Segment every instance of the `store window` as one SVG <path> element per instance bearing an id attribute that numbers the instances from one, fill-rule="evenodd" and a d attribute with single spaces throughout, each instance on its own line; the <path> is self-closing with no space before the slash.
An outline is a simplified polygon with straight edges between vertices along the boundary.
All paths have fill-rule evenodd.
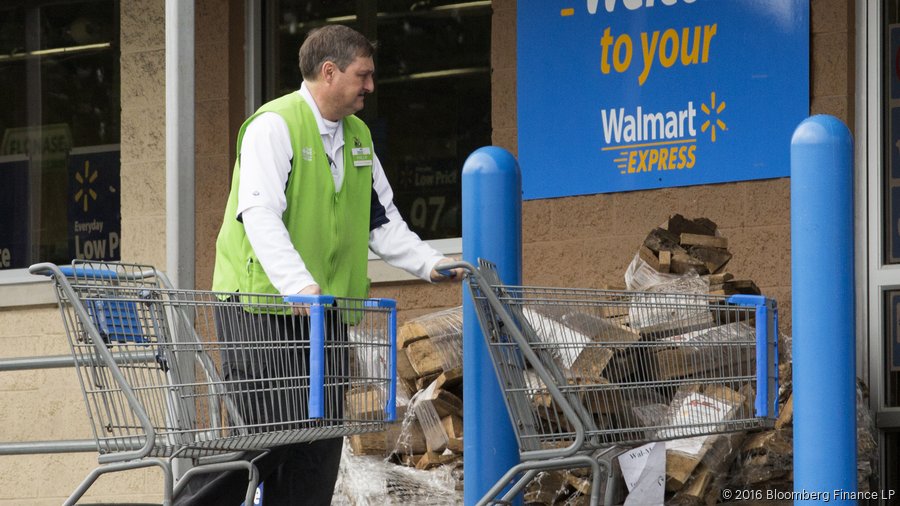
<path id="1" fill-rule="evenodd" d="M 883 3 L 884 23 L 883 31 L 884 39 L 884 72 L 883 101 L 885 142 L 883 183 L 884 197 L 884 264 L 900 264 L 900 0 L 888 0 Z M 900 290 L 891 290 L 885 292 L 884 357 L 884 401 L 886 406 L 900 407 L 900 312 Z"/>
<path id="2" fill-rule="evenodd" d="M 119 81 L 119 3 L 113 0 L 45 1 L 5 1 L 0 6 L 0 121 L 0 227 L 0 269 L 24 268 L 34 262 L 45 261 L 68 263 L 72 258 L 119 259 L 119 166 L 120 114 Z"/>
<path id="3" fill-rule="evenodd" d="M 298 49 L 310 30 L 328 23 L 339 23 L 352 27 L 377 42 L 375 93 L 366 99 L 365 109 L 358 114 L 371 128 L 378 156 L 393 187 L 397 207 L 412 229 L 426 240 L 461 237 L 461 209 L 460 176 L 463 163 L 471 152 L 491 142 L 490 108 L 490 1 L 456 2 L 449 0 L 387 0 L 347 2 L 333 2 L 325 0 L 278 0 L 263 3 L 262 55 L 263 99 L 267 101 L 299 88 L 301 81 L 298 65 Z"/>

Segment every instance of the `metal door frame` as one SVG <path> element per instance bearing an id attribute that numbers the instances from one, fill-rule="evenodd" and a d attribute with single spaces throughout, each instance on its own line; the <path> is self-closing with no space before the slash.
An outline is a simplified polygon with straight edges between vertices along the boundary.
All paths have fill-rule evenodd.
<path id="1" fill-rule="evenodd" d="M 882 69 L 883 49 L 882 26 L 884 17 L 882 1 L 856 0 L 856 7 L 855 139 L 856 259 L 857 365 L 858 375 L 866 381 L 870 390 L 870 406 L 875 416 L 878 448 L 883 449 L 886 442 L 885 431 L 900 431 L 900 407 L 886 407 L 885 402 L 885 352 L 884 330 L 885 314 L 884 295 L 886 291 L 900 289 L 900 265 L 883 264 L 885 213 L 883 154 L 884 133 L 883 122 L 886 115 L 882 104 L 883 82 Z M 880 454 L 878 475 L 882 481 L 886 472 L 884 454 Z"/>

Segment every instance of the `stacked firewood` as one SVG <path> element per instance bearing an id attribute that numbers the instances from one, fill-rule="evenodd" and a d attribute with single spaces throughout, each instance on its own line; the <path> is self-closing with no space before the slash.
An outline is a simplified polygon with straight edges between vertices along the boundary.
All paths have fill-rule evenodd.
<path id="1" fill-rule="evenodd" d="M 708 295 L 760 294 L 753 280 L 736 278 L 725 270 L 732 256 L 726 239 L 711 220 L 673 215 L 665 224 L 648 233 L 626 275 L 626 286 L 640 293 L 609 291 L 607 303 L 563 306 L 548 304 L 522 305 L 516 315 L 527 322 L 528 338 L 545 344 L 535 348 L 543 361 L 554 361 L 564 384 L 573 393 L 595 431 L 609 429 L 618 452 L 639 449 L 627 441 L 662 441 L 665 458 L 661 481 L 666 504 L 695 505 L 723 502 L 723 489 L 792 491 L 792 412 L 790 352 L 782 354 L 780 367 L 779 416 L 771 429 L 710 434 L 704 427 L 753 418 L 755 392 L 751 381 L 725 381 L 721 378 L 755 376 L 754 349 L 738 343 L 755 335 L 754 315 L 719 311 L 707 305 Z M 400 390 L 410 399 L 398 409 L 400 420 L 384 433 L 353 436 L 350 440 L 354 454 L 392 456 L 395 463 L 427 469 L 445 465 L 461 466 L 462 439 L 461 309 L 455 309 L 424 316 L 402 325 L 398 331 L 397 371 Z M 586 469 L 541 471 L 526 488 L 525 503 L 531 505 L 587 505 L 592 483 Z M 541 379 L 526 363 L 522 366 L 521 388 L 530 394 L 530 405 L 518 405 L 517 423 L 538 433 L 567 434 L 573 430 Z M 870 419 L 863 417 L 859 426 L 860 490 L 867 490 L 875 448 Z M 628 491 L 616 457 L 611 458 L 617 502 L 625 501 Z M 670 294 L 696 294 L 696 301 L 674 306 L 667 302 Z M 566 444 L 550 437 L 540 441 L 542 449 Z M 729 343 L 728 352 L 705 343 Z M 789 351 L 789 339 L 778 346 Z"/>
<path id="2" fill-rule="evenodd" d="M 735 279 L 733 275 L 724 270 L 733 255 L 728 249 L 728 239 L 721 235 L 715 222 L 705 218 L 689 219 L 679 214 L 675 214 L 668 219 L 667 223 L 652 230 L 639 248 L 638 258 L 658 276 L 651 278 L 655 282 L 677 279 L 679 275 L 697 274 L 709 283 L 708 293 L 715 295 L 760 294 L 759 289 L 753 281 L 748 279 Z"/>
<path id="3" fill-rule="evenodd" d="M 461 307 L 425 315 L 405 323 L 398 328 L 397 341 L 398 416 L 396 422 L 389 424 L 388 431 L 350 436 L 350 444 L 354 455 L 371 455 L 392 458 L 395 463 L 421 469 L 428 469 L 448 464 L 460 466 L 463 446 L 462 365 L 461 355 L 462 341 L 462 322 Z"/>

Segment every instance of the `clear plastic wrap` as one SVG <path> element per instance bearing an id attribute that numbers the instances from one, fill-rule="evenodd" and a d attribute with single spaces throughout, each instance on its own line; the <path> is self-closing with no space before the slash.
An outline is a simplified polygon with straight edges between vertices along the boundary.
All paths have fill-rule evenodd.
<path id="1" fill-rule="evenodd" d="M 462 366 L 462 307 L 458 306 L 450 309 L 434 312 L 409 320 L 404 326 L 420 337 L 427 337 L 430 341 L 439 357 L 443 370 L 448 371 Z"/>
<path id="2" fill-rule="evenodd" d="M 358 456 L 349 451 L 349 445 L 345 445 L 332 504 L 338 506 L 404 506 L 417 505 L 454 506 L 462 504 L 462 470 L 457 464 L 447 465 L 426 471 L 397 465 L 382 458 L 371 456 Z"/>
<path id="3" fill-rule="evenodd" d="M 418 392 L 411 402 L 411 408 L 414 412 L 425 437 L 428 450 L 434 452 L 442 452 L 447 446 L 449 442 L 449 438 L 441 422 L 441 418 L 438 413 L 432 401 L 437 386 L 437 382 L 433 382 L 425 389 Z"/>
<path id="4" fill-rule="evenodd" d="M 641 291 L 646 290 L 656 285 L 676 280 L 684 276 L 680 274 L 660 273 L 641 258 L 639 253 L 636 253 L 633 259 L 627 268 L 624 276 L 625 280 L 626 288 L 631 291 Z"/>

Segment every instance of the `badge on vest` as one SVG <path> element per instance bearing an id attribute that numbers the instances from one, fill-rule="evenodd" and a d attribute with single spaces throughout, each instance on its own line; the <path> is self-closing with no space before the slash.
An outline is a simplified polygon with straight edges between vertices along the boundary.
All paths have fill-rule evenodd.
<path id="1" fill-rule="evenodd" d="M 373 166 L 373 161 L 371 152 L 371 148 L 367 147 L 356 147 L 351 150 L 353 161 L 353 165 L 357 167 Z"/>

